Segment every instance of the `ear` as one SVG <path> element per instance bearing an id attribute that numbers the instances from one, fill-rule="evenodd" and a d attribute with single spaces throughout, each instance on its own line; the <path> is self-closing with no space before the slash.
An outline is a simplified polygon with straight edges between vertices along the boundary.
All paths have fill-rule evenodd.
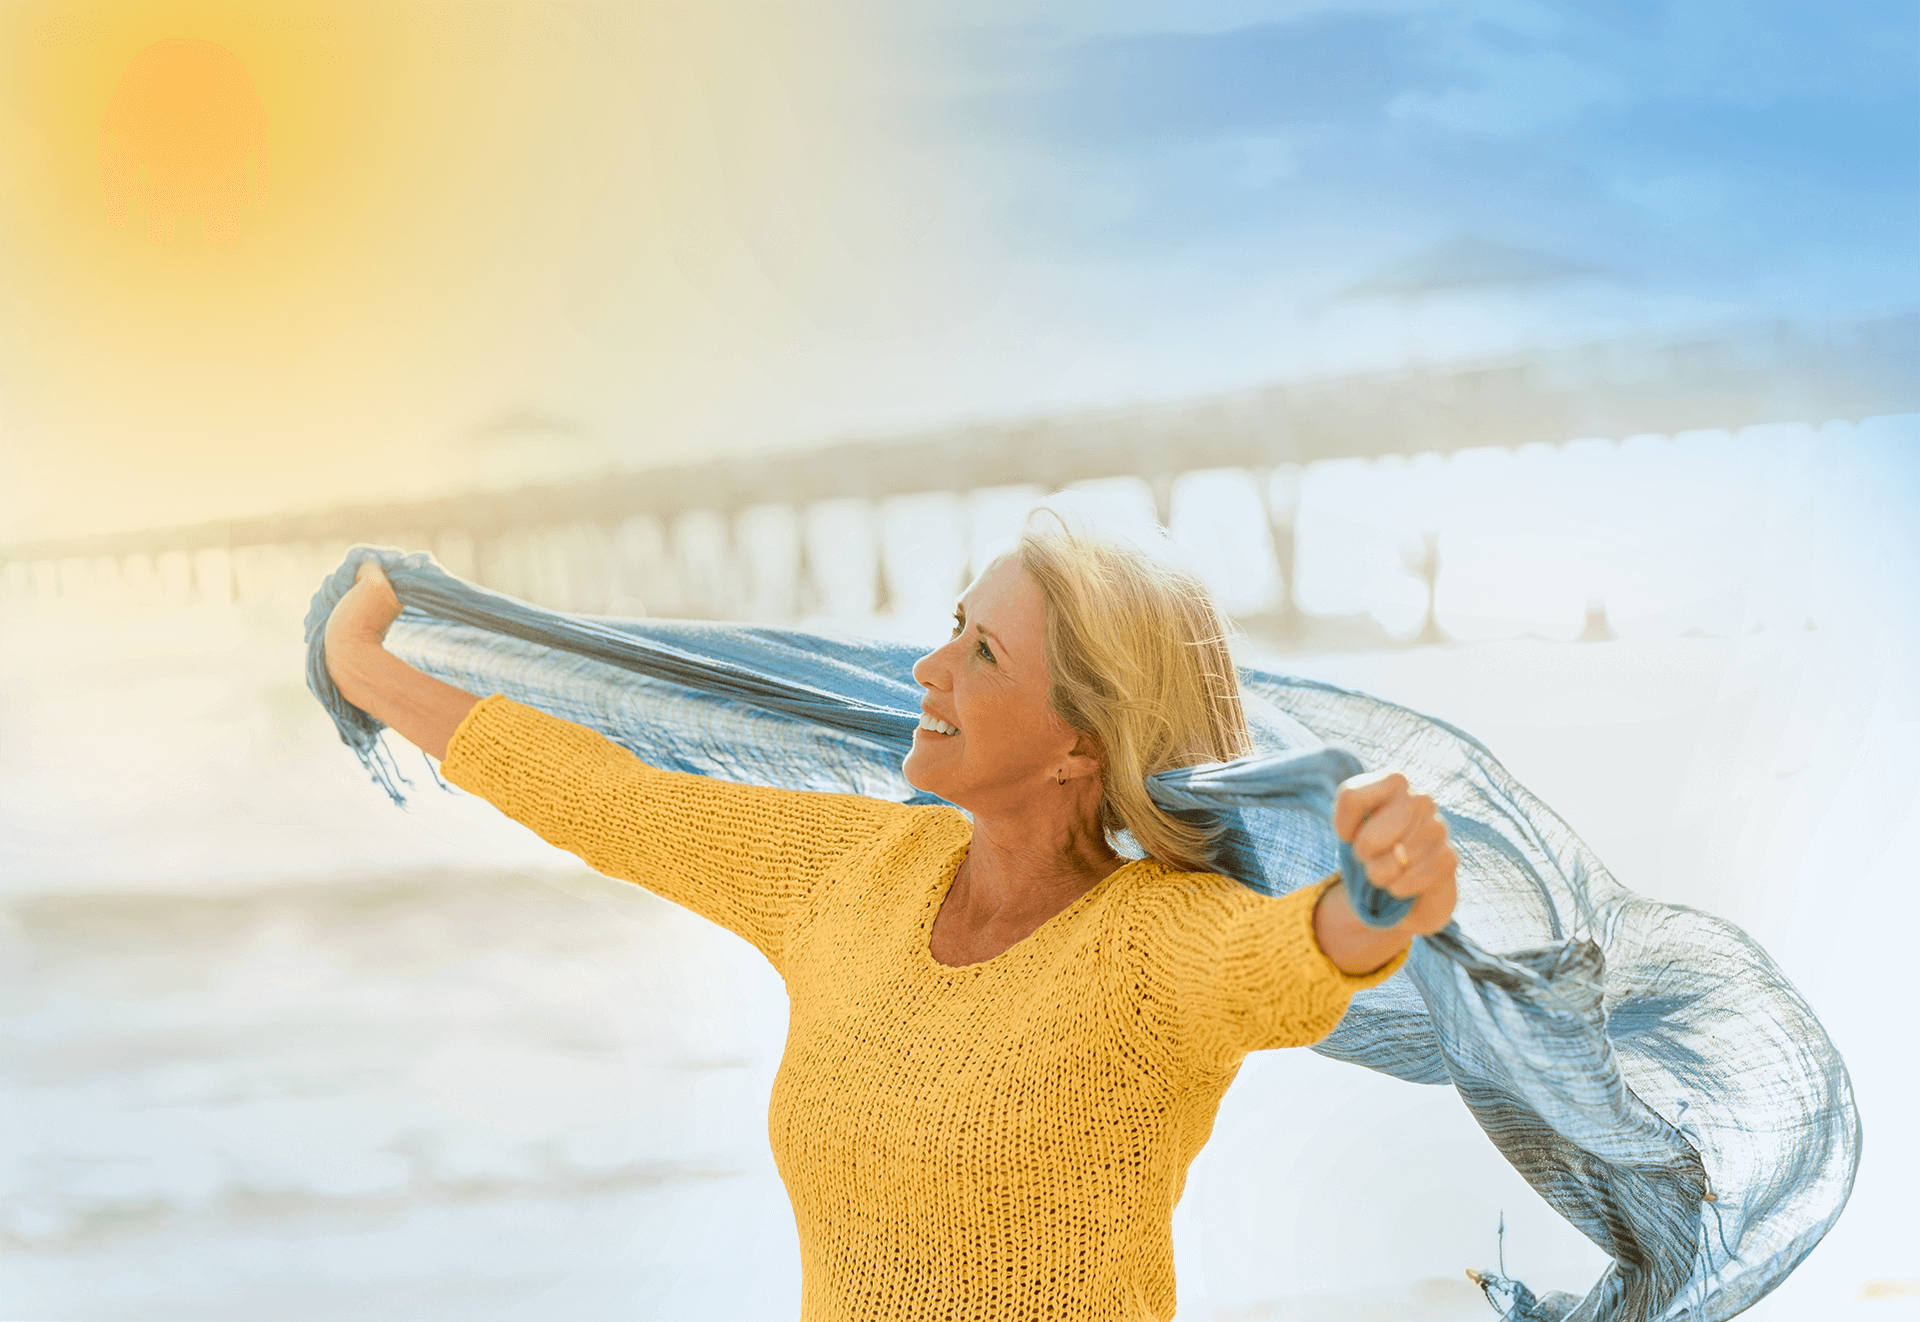
<path id="1" fill-rule="evenodd" d="M 1097 735 L 1089 731 L 1078 731 L 1076 741 L 1065 760 L 1065 769 L 1069 778 L 1088 776 L 1099 778 L 1105 775 L 1106 765 L 1104 745 Z"/>

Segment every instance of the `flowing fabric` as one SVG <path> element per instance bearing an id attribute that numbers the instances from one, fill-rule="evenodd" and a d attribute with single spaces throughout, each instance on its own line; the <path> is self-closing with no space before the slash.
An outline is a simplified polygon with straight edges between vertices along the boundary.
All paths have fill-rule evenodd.
<path id="1" fill-rule="evenodd" d="M 1732 924 L 1689 908 L 1646 900 L 1618 884 L 1559 817 L 1516 782 L 1481 744 L 1450 725 L 1360 693 L 1249 668 L 1241 678 L 1257 753 L 1235 762 L 1159 773 L 1148 784 L 1157 803 L 1218 827 L 1216 869 L 1263 893 L 1283 894 L 1338 870 L 1363 917 L 1390 926 L 1406 904 L 1372 886 L 1329 822 L 1338 783 L 1365 768 L 1398 768 L 1440 805 L 1461 860 L 1457 919 L 1443 932 L 1419 939 L 1403 973 L 1356 997 L 1340 1027 L 1314 1050 L 1416 1083 L 1453 1085 L 1496 1147 L 1546 1200 L 1613 1259 L 1586 1296 L 1534 1296 L 1521 1282 L 1485 1276 L 1489 1298 L 1510 1317 L 1574 1322 L 1728 1318 L 1762 1298 L 1802 1260 L 1841 1213 L 1857 1167 L 1861 1130 L 1844 1064 L 1811 1010 L 1762 949 Z M 561 616 L 460 581 L 423 554 L 356 546 L 315 595 L 306 623 L 309 686 L 376 781 L 401 803 L 405 781 L 380 740 L 380 724 L 341 698 L 324 667 L 324 622 L 364 559 L 382 564 L 405 608 L 386 638 L 388 648 L 427 673 L 477 694 L 498 693 L 597 730 L 654 766 L 746 783 L 930 803 L 899 772 L 920 712 L 914 648 L 730 624 Z"/>

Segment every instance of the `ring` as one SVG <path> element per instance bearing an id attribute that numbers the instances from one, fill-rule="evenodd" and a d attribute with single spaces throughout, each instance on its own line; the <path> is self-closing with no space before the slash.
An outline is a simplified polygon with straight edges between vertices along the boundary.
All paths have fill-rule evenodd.
<path id="1" fill-rule="evenodd" d="M 1393 848 L 1393 854 L 1399 864 L 1403 869 L 1410 866 L 1410 860 L 1403 843 L 1396 841 Z"/>

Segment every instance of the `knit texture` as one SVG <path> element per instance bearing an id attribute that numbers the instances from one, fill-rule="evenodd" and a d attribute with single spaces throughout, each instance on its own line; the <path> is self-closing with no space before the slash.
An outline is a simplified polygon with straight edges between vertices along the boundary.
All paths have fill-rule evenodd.
<path id="1" fill-rule="evenodd" d="M 1387 978 L 1405 957 L 1360 978 L 1342 973 L 1317 947 L 1312 908 L 1327 883 L 1273 899 L 1218 875 L 1175 872 L 1151 860 L 1127 863 L 999 957 L 963 967 L 942 966 L 930 953 L 931 928 L 971 837 L 970 821 L 951 807 L 910 807 L 862 797 L 749 787 L 652 768 L 596 733 L 496 695 L 476 705 L 452 737 L 442 774 L 606 874 L 638 883 L 725 926 L 754 944 L 784 977 L 791 1002 L 789 1039 L 771 1097 L 769 1137 L 794 1209 L 802 1253 L 804 1322 L 866 1322 L 873 1319 L 1170 1319 L 1175 1307 L 1171 1219 L 1190 1163 L 1210 1134 L 1219 1103 L 1247 1051 L 1312 1043 L 1336 1027 L 1353 992 Z"/>

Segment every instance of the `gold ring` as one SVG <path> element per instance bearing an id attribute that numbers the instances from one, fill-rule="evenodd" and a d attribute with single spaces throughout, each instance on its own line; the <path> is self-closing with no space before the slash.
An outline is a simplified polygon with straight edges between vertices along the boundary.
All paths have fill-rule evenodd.
<path id="1" fill-rule="evenodd" d="M 1403 869 L 1410 866 L 1410 860 L 1403 843 L 1397 841 L 1392 850 L 1397 861 Z"/>

